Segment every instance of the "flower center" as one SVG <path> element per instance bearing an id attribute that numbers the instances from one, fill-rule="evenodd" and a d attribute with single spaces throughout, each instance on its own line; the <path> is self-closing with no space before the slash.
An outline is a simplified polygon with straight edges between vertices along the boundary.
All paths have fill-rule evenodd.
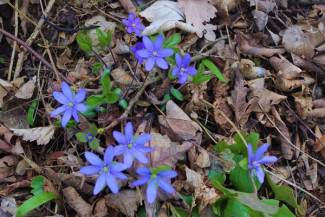
<path id="1" fill-rule="evenodd" d="M 157 52 L 153 52 L 152 54 L 153 56 L 157 56 Z"/>
<path id="2" fill-rule="evenodd" d="M 73 107 L 73 103 L 71 101 L 68 105 L 70 108 Z"/>
<path id="3" fill-rule="evenodd" d="M 157 174 L 153 174 L 152 177 L 154 179 L 156 179 L 157 178 Z"/>
<path id="4" fill-rule="evenodd" d="M 135 24 L 130 25 L 133 27 L 134 27 L 137 25 Z"/>
<path id="5" fill-rule="evenodd" d="M 255 168 L 261 165 L 255 161 L 253 161 L 252 164 L 254 168 Z"/>
<path id="6" fill-rule="evenodd" d="M 108 172 L 108 168 L 106 167 L 104 167 L 103 170 L 104 172 Z"/>
<path id="7" fill-rule="evenodd" d="M 183 66 L 180 70 L 183 72 L 184 70 L 185 72 L 185 68 Z"/>
<path id="8" fill-rule="evenodd" d="M 132 144 L 128 144 L 127 146 L 128 148 L 132 148 L 134 146 Z"/>

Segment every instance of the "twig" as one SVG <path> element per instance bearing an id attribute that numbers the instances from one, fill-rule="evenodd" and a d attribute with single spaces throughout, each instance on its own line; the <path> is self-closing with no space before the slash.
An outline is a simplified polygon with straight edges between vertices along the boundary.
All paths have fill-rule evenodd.
<path id="1" fill-rule="evenodd" d="M 11 39 L 16 41 L 23 46 L 29 51 L 36 57 L 45 65 L 51 70 L 55 72 L 55 71 L 51 64 L 46 60 L 38 53 L 34 50 L 25 42 L 18 38 L 6 31 L 0 28 L 0 32 Z M 68 80 L 65 76 L 58 72 L 58 75 L 64 80 L 72 85 L 74 85 L 73 83 Z"/>
<path id="2" fill-rule="evenodd" d="M 290 145 L 295 149 L 296 149 L 307 156 L 311 159 L 315 161 L 321 165 L 325 167 L 325 164 L 316 159 L 309 155 L 293 144 L 292 143 L 279 129 L 272 120 L 266 112 L 265 112 L 260 103 L 258 103 L 259 106 L 266 116 L 267 118 L 276 129 L 279 133 L 288 143 Z"/>
<path id="3" fill-rule="evenodd" d="M 119 119 L 126 118 L 131 110 L 134 104 L 138 101 L 140 97 L 143 93 L 145 90 L 145 88 L 151 84 L 156 82 L 161 79 L 159 76 L 155 77 L 152 77 L 155 75 L 156 71 L 156 70 L 152 69 L 149 73 L 146 80 L 141 88 L 134 97 L 134 98 L 131 99 L 127 108 L 119 118 Z M 104 128 L 104 130 L 107 130 L 112 128 L 116 126 L 119 122 L 117 121 L 113 121 L 113 122 Z"/>
<path id="4" fill-rule="evenodd" d="M 316 139 L 321 143 L 324 148 L 325 148 L 325 145 L 322 141 L 310 128 L 310 127 L 307 126 L 300 118 L 290 107 L 286 102 L 283 102 L 286 106 L 291 112 L 300 123 L 302 123 L 302 124 Z"/>
<path id="5" fill-rule="evenodd" d="M 23 63 L 25 61 L 26 57 L 27 53 L 28 54 L 26 49 L 22 49 L 24 50 L 22 52 L 18 54 L 18 58 L 17 63 L 15 69 L 14 78 L 17 78 L 19 75 L 22 69 Z M 40 28 L 35 28 L 33 32 L 29 37 L 26 42 L 27 45 L 31 46 L 34 41 L 38 35 L 39 34 L 39 30 L 42 26 L 44 23 L 44 19 L 40 19 L 38 23 L 38 27 Z M 47 5 L 45 12 L 43 10 L 43 14 L 46 14 L 50 12 L 56 0 L 50 0 Z M 42 4 L 42 1 L 41 2 Z"/>
<path id="6" fill-rule="evenodd" d="M 107 64 L 105 62 L 94 49 L 91 49 L 91 50 L 95 55 L 98 60 L 102 63 L 104 64 L 105 68 L 108 68 Z"/>
<path id="7" fill-rule="evenodd" d="M 12 70 L 14 61 L 14 59 L 16 51 L 17 42 L 15 41 L 14 40 L 12 53 L 11 58 L 11 59 L 9 67 L 8 77 L 7 79 L 9 83 L 11 79 Z M 18 13 L 19 12 L 15 11 L 15 37 L 19 36 L 18 35 Z M 15 6 L 18 7 L 18 1 L 15 1 Z"/>
<path id="8" fill-rule="evenodd" d="M 88 30 L 93 29 L 101 27 L 97 25 L 93 25 L 85 27 L 76 28 L 72 29 L 60 27 L 50 22 L 44 14 L 42 18 L 44 19 L 45 23 L 46 23 L 52 27 L 53 28 L 59 31 L 70 32 L 72 33 L 84 30 Z"/>
<path id="9" fill-rule="evenodd" d="M 49 49 L 48 43 L 43 34 L 39 26 L 32 20 L 28 17 L 21 11 L 18 8 L 11 4 L 9 0 L 6 0 L 7 3 L 16 11 L 20 14 L 26 19 L 34 25 L 38 30 L 41 36 L 46 49 L 48 55 L 51 63 L 52 64 L 52 68 L 55 74 L 58 81 L 61 82 L 61 80 L 59 74 L 59 73 L 56 68 L 55 65 L 52 55 Z M 15 74 L 15 76 L 19 76 L 17 75 Z"/>

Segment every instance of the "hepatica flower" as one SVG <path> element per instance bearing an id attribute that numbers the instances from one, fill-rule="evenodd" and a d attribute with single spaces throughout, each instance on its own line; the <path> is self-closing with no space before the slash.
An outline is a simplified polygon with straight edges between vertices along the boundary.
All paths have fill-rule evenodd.
<path id="1" fill-rule="evenodd" d="M 95 196 L 104 188 L 106 184 L 114 194 L 117 194 L 119 190 L 118 182 L 117 182 L 116 178 L 123 180 L 127 180 L 127 176 L 121 172 L 127 168 L 121 163 L 113 161 L 114 153 L 114 149 L 111 145 L 105 150 L 104 157 L 104 162 L 96 155 L 91 152 L 85 152 L 85 157 L 91 165 L 80 168 L 80 173 L 88 175 L 100 174 L 97 180 L 93 192 Z"/>
<path id="2" fill-rule="evenodd" d="M 135 158 L 140 162 L 144 164 L 148 163 L 148 159 L 144 153 L 152 152 L 153 148 L 145 146 L 143 145 L 152 139 L 152 137 L 150 134 L 146 134 L 138 136 L 134 136 L 133 131 L 133 127 L 131 123 L 132 122 L 128 122 L 125 127 L 125 135 L 117 131 L 113 131 L 113 136 L 115 140 L 120 144 L 114 148 L 114 155 L 117 156 L 123 154 L 124 156 L 124 163 L 127 167 L 131 167 L 134 159 Z"/>
<path id="3" fill-rule="evenodd" d="M 60 103 L 64 105 L 60 107 L 53 111 L 50 116 L 51 118 L 60 114 L 64 112 L 61 123 L 63 128 L 64 127 L 65 127 L 70 119 L 72 115 L 78 124 L 79 120 L 78 115 L 78 111 L 81 112 L 85 112 L 87 111 L 87 107 L 82 102 L 84 99 L 86 95 L 86 89 L 82 89 L 76 94 L 75 95 L 70 87 L 66 82 L 62 82 L 61 84 L 61 88 L 63 93 L 56 91 L 53 92 L 53 97 Z"/>
<path id="4" fill-rule="evenodd" d="M 274 156 L 263 156 L 264 152 L 265 153 L 269 146 L 269 144 L 265 143 L 257 149 L 257 150 L 254 156 L 252 145 L 249 143 L 247 148 L 248 152 L 248 158 L 249 162 L 248 167 L 251 171 L 251 177 L 254 178 L 254 171 L 260 183 L 263 183 L 264 181 L 264 177 L 265 175 L 261 165 L 269 163 L 273 163 L 277 161 L 277 158 Z"/>
<path id="5" fill-rule="evenodd" d="M 137 41 L 136 46 L 132 47 L 130 47 L 130 50 L 134 53 L 135 57 L 135 59 L 136 57 L 138 61 L 141 65 L 143 62 L 143 58 L 138 55 L 137 52 L 137 51 L 145 48 L 143 42 L 138 42 Z"/>
<path id="6" fill-rule="evenodd" d="M 191 58 L 189 54 L 186 54 L 183 58 L 183 60 L 180 55 L 181 54 L 176 53 L 175 57 L 176 63 L 177 66 L 172 70 L 172 74 L 175 78 L 176 75 L 178 75 L 179 83 L 181 84 L 185 83 L 188 77 L 188 75 L 195 75 L 197 72 L 197 70 L 193 67 L 188 66 Z"/>
<path id="7" fill-rule="evenodd" d="M 156 64 L 162 69 L 168 69 L 168 65 L 165 59 L 163 58 L 173 55 L 174 51 L 172 49 L 166 48 L 161 48 L 164 40 L 163 35 L 158 35 L 158 36 L 154 42 L 154 43 L 151 41 L 149 37 L 145 36 L 143 37 L 143 41 L 145 49 L 143 49 L 136 51 L 137 55 L 145 59 L 146 59 L 146 63 L 145 68 L 149 72 L 154 66 Z"/>
<path id="8" fill-rule="evenodd" d="M 99 142 L 97 138 L 95 137 L 98 133 L 98 130 L 95 124 L 93 122 L 89 128 L 89 131 L 87 133 L 79 132 L 76 135 L 77 139 L 81 142 L 85 142 L 89 143 L 89 146 L 93 149 L 95 149 L 99 147 Z"/>
<path id="9" fill-rule="evenodd" d="M 130 35 L 133 32 L 135 32 L 138 37 L 141 37 L 141 30 L 142 32 L 145 28 L 145 26 L 141 24 L 140 25 L 141 19 L 139 18 L 134 18 L 134 16 L 131 12 L 129 15 L 129 19 L 123 19 L 122 21 L 127 27 L 127 31 Z"/>
<path id="10" fill-rule="evenodd" d="M 174 190 L 173 186 L 166 180 L 173 178 L 177 176 L 177 172 L 173 170 L 170 170 L 170 167 L 164 166 L 159 168 L 154 168 L 140 167 L 136 169 L 137 174 L 141 175 L 142 177 L 130 184 L 130 185 L 134 187 L 137 186 L 147 184 L 147 188 L 146 192 L 147 200 L 149 203 L 153 203 L 155 200 L 157 195 L 157 191 L 159 187 L 169 194 L 173 194 L 175 190 Z"/>

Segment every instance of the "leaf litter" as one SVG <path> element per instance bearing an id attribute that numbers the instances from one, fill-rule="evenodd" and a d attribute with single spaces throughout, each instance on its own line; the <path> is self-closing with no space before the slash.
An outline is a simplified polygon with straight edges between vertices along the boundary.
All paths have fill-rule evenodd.
<path id="1" fill-rule="evenodd" d="M 0 212 L 14 213 L 19 206 L 29 197 L 25 190 L 32 179 L 40 173 L 47 179 L 44 191 L 62 195 L 65 201 L 53 200 L 46 209 L 56 210 L 56 216 L 64 215 L 64 207 L 70 215 L 87 216 L 143 216 L 144 211 L 149 216 L 156 216 L 158 203 L 162 204 L 158 216 L 188 216 L 190 212 L 195 217 L 220 212 L 222 216 L 239 207 L 243 210 L 253 210 L 267 216 L 278 210 L 289 210 L 298 213 L 303 209 L 305 215 L 324 216 L 324 209 L 318 200 L 316 205 L 313 196 L 324 202 L 324 172 L 325 144 L 324 49 L 325 40 L 323 18 L 324 9 L 322 5 L 292 4 L 284 0 L 277 5 L 271 1 L 238 1 L 200 0 L 156 1 L 142 7 L 145 1 L 107 1 L 84 1 L 80 3 L 56 3 L 48 16 L 54 23 L 63 28 L 74 28 L 96 25 L 105 33 L 111 32 L 110 46 L 102 46 L 95 29 L 71 34 L 53 29 L 46 24 L 41 27 L 45 38 L 50 44 L 52 57 L 43 56 L 50 62 L 51 58 L 74 91 L 86 88 L 88 96 L 103 93 L 102 77 L 106 68 L 94 69 L 94 63 L 98 62 L 97 55 L 102 58 L 102 64 L 111 69 L 108 73 L 112 79 L 112 90 L 119 86 L 118 103 L 95 105 L 91 111 L 93 116 L 83 113 L 81 128 L 85 134 L 92 121 L 103 131 L 97 135 L 100 147 L 93 151 L 102 156 L 105 147 L 117 144 L 112 135 L 114 130 L 122 131 L 126 121 L 131 121 L 134 125 L 137 135 L 151 133 L 152 139 L 143 146 L 155 148 L 153 152 L 147 154 L 149 161 L 145 166 L 152 167 L 169 166 L 179 174 L 169 182 L 177 190 L 171 195 L 159 189 L 156 202 L 150 205 L 146 200 L 146 186 L 132 189 L 130 184 L 137 179 L 136 170 L 140 163 L 127 170 L 128 180 L 118 182 L 120 194 L 113 194 L 106 188 L 96 197 L 91 196 L 97 176 L 84 176 L 77 171 L 85 165 L 84 152 L 89 150 L 89 146 L 75 138 L 78 128 L 74 122 L 68 122 L 68 128 L 59 129 L 61 123 L 48 115 L 58 106 L 52 97 L 53 91 L 59 91 L 60 84 L 57 77 L 41 64 L 37 56 L 28 56 L 20 76 L 16 79 L 8 78 L 9 63 L 16 64 L 17 55 L 12 58 L 0 51 L 5 60 L 0 62 L 0 66 L 4 73 L 0 77 L 0 143 L 1 185 L 14 207 L 10 210 L 2 203 Z M 168 72 L 155 68 L 154 82 L 145 78 L 149 75 L 129 50 L 140 40 L 126 32 L 120 21 L 127 17 L 129 12 L 138 13 L 146 27 L 142 34 L 153 37 L 162 32 L 167 40 L 177 33 L 181 42 L 169 48 L 183 56 L 187 53 L 191 54 L 193 67 L 199 68 L 202 59 L 208 59 L 216 66 L 228 83 L 214 77 L 217 73 L 202 66 L 202 76 L 208 79 L 202 82 L 195 82 L 194 75 L 182 86 L 168 76 Z M 235 166 L 224 164 L 224 160 L 242 166 L 240 159 L 236 159 L 232 153 L 241 145 L 233 137 L 237 130 L 258 133 L 260 140 L 256 146 L 268 142 L 271 146 L 266 155 L 278 156 L 279 162 L 266 167 L 277 175 L 269 177 L 267 190 L 273 190 L 279 201 L 284 196 L 269 179 L 290 194 L 294 191 L 297 200 L 287 197 L 290 206 L 262 203 L 258 198 L 272 198 L 265 189 L 253 196 L 246 193 L 228 189 L 229 183 L 219 187 L 214 180 L 224 183 L 222 176 L 229 173 Z M 40 1 L 26 1 L 17 7 L 28 17 L 38 21 L 42 20 Z M 19 38 L 26 42 L 36 29 L 19 13 Z M 78 34 L 89 34 L 93 47 L 89 53 L 82 52 L 75 41 Z M 38 39 L 31 46 L 41 55 L 46 49 L 41 36 L 34 36 Z M 36 216 L 55 215 L 41 207 L 33 211 Z M 222 150 L 224 143 L 234 144 L 230 149 Z M 7 40 L 2 39 L 1 45 L 11 47 Z M 14 34 L 14 29 L 5 25 L 4 29 Z M 7 7 L 13 13 L 13 9 L 1 0 L 2 7 Z M 182 95 L 181 99 L 172 93 L 175 89 Z M 27 120 L 28 114 L 33 119 L 34 127 Z M 240 204 L 233 202 L 224 196 L 235 198 Z M 121 102 L 123 98 L 128 103 L 124 109 Z M 4 22 L 11 22 L 6 14 Z M 248 198 L 257 203 L 253 207 Z M 211 103 L 214 108 L 209 107 L 204 101 Z M 293 149 L 292 143 L 302 150 Z M 294 184 L 288 186 L 284 179 Z M 36 106 L 31 106 L 33 101 L 37 101 Z M 315 157 L 318 162 L 306 155 Z M 297 192 L 301 188 L 306 191 Z M 218 175 L 212 176 L 215 171 Z"/>

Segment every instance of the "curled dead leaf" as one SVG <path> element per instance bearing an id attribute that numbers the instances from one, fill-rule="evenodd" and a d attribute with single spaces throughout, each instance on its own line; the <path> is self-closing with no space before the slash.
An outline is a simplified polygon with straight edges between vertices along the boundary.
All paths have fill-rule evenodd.
<path id="1" fill-rule="evenodd" d="M 241 59 L 241 60 L 238 64 L 238 69 L 239 67 L 240 71 L 245 78 L 249 79 L 253 79 L 264 76 L 266 69 L 265 69 L 261 67 L 256 67 L 254 62 L 248 59 Z M 236 67 L 234 63 L 231 67 Z"/>
<path id="2" fill-rule="evenodd" d="M 308 114 L 312 109 L 313 104 L 312 103 L 312 98 L 310 95 L 310 90 L 308 87 L 302 86 L 302 91 L 300 92 L 294 93 L 292 94 L 294 97 L 295 102 L 298 116 L 302 119 L 304 120 L 306 119 Z"/>
<path id="3" fill-rule="evenodd" d="M 242 53 L 250 55 L 261 56 L 270 57 L 276 54 L 281 54 L 285 52 L 285 50 L 281 48 L 277 48 L 277 49 L 263 47 L 254 43 L 251 36 L 247 34 L 241 33 L 243 32 L 238 32 L 235 37 L 235 41 L 237 41 L 239 45 L 239 48 Z"/>
<path id="4" fill-rule="evenodd" d="M 67 203 L 77 212 L 79 216 L 84 217 L 91 217 L 92 215 L 92 206 L 85 201 L 78 193 L 73 187 L 67 187 L 61 190 L 65 198 L 66 203 Z"/>
<path id="5" fill-rule="evenodd" d="M 284 57 L 281 55 L 280 54 L 280 58 L 274 56 L 269 59 L 270 63 L 274 69 L 278 72 L 282 71 L 281 72 L 281 75 L 286 79 L 290 79 L 288 80 L 295 78 L 299 76 L 302 70 L 290 62 Z"/>
<path id="6" fill-rule="evenodd" d="M 313 78 L 304 76 L 299 77 L 299 79 L 291 80 L 286 79 L 281 75 L 276 78 L 275 83 L 276 87 L 281 90 L 285 92 L 289 92 L 295 89 L 304 85 L 305 86 L 307 86 L 311 84 L 316 82 L 317 81 Z"/>
<path id="7" fill-rule="evenodd" d="M 28 129 L 15 129 L 11 128 L 10 130 L 12 130 L 15 134 L 19 136 L 23 136 L 23 140 L 28 141 L 34 141 L 36 140 L 38 145 L 44 145 L 48 144 L 52 137 L 53 137 L 56 127 L 57 126 L 51 125 L 47 127 L 40 127 Z"/>

